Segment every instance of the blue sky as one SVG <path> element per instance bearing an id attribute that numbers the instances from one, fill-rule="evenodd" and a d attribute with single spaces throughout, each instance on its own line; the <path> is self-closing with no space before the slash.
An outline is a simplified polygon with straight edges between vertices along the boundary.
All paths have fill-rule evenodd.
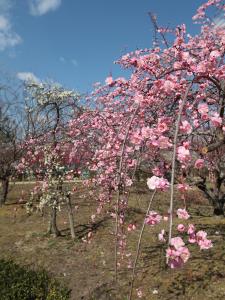
<path id="1" fill-rule="evenodd" d="M 151 11 L 157 14 L 160 25 L 172 26 L 183 23 L 187 24 L 187 30 L 192 34 L 198 32 L 198 26 L 192 24 L 191 18 L 197 7 L 206 1 L 194 0 L 181 1 L 177 0 L 115 0 L 111 1 L 107 0 L 0 0 L 0 65 L 1 69 L 24 79 L 30 73 L 42 80 L 49 78 L 62 84 L 66 87 L 76 89 L 81 92 L 91 91 L 93 83 L 98 81 L 103 82 L 110 72 L 116 77 L 124 74 L 123 70 L 113 64 L 121 55 L 139 48 L 151 47 L 153 33 L 151 24 L 147 13 Z"/>

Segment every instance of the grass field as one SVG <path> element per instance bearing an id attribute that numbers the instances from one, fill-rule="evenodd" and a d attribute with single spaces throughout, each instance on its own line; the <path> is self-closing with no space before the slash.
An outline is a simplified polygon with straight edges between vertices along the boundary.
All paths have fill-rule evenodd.
<path id="1" fill-rule="evenodd" d="M 90 217 L 95 212 L 96 206 L 95 200 L 89 197 L 86 189 L 77 182 L 78 188 L 72 202 L 78 207 L 75 213 L 75 229 L 77 236 L 76 241 L 71 241 L 69 234 L 68 217 L 63 207 L 59 215 L 59 227 L 63 235 L 57 239 L 46 235 L 48 224 L 48 212 L 41 216 L 37 213 L 28 216 L 23 204 L 18 203 L 22 189 L 27 197 L 31 185 L 23 184 L 11 186 L 8 204 L 0 209 L 0 258 L 12 259 L 17 263 L 28 266 L 33 269 L 45 268 L 51 274 L 72 289 L 71 300 L 97 300 L 110 299 L 127 300 L 132 271 L 122 264 L 119 270 L 119 280 L 117 286 L 113 282 L 114 270 L 114 241 L 113 230 L 114 226 L 113 219 L 109 216 L 100 216 L 94 225 Z M 165 264 L 165 245 L 160 245 L 157 239 L 157 234 L 164 224 L 153 227 L 146 227 L 141 248 L 141 254 L 137 269 L 137 277 L 135 283 L 135 289 L 142 287 L 143 299 L 225 299 L 225 218 L 212 216 L 212 210 L 199 191 L 193 190 L 189 192 L 187 201 L 188 209 L 192 216 L 191 222 L 195 224 L 198 230 L 206 230 L 214 246 L 209 250 L 200 251 L 196 245 L 190 246 L 191 256 L 185 267 L 179 270 L 169 270 Z M 151 193 L 142 184 L 131 191 L 130 201 L 127 217 L 127 222 L 136 222 L 137 230 L 128 233 L 127 248 L 133 260 L 135 252 L 138 236 Z M 153 204 L 153 209 L 164 213 L 168 210 L 169 196 L 165 194 L 159 194 Z M 83 242 L 90 230 L 94 233 L 90 243 Z M 181 207 L 179 196 L 177 193 L 175 207 Z M 174 227 L 174 235 L 176 235 L 176 224 L 176 220 Z M 133 299 L 138 299 L 135 290 Z"/>

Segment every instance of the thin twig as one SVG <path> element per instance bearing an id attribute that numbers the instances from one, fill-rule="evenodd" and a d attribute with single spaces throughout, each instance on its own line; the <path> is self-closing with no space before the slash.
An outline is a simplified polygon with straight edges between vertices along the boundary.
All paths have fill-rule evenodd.
<path id="1" fill-rule="evenodd" d="M 117 188 L 118 186 L 116 205 L 116 217 L 115 236 L 115 279 L 117 283 L 117 276 L 118 272 L 117 267 L 117 261 L 118 235 L 118 220 L 119 210 L 120 192 L 120 188 L 122 176 L 121 177 L 123 162 L 123 157 L 125 149 L 126 142 L 128 137 L 129 131 L 135 116 L 139 108 L 139 106 L 138 104 L 136 108 L 134 111 L 127 128 L 125 136 L 123 142 L 122 146 L 120 159 L 118 173 L 118 177 Z"/>
<path id="2" fill-rule="evenodd" d="M 174 185 L 175 171 L 176 155 L 177 145 L 177 141 L 181 117 L 188 95 L 193 83 L 193 80 L 188 86 L 184 95 L 179 111 L 176 124 L 174 139 L 174 143 L 172 161 L 171 181 L 170 203 L 169 216 L 169 235 L 168 244 L 170 245 L 172 235 L 173 217 L 173 211 L 174 191 Z"/>
<path id="3" fill-rule="evenodd" d="M 137 247 L 135 259 L 133 267 L 131 283 L 129 298 L 129 300 L 131 300 L 132 299 L 133 289 L 134 282 L 135 278 L 135 274 L 137 263 L 139 257 L 141 245 L 142 238 L 145 227 L 145 221 L 147 216 L 148 216 L 151 206 L 151 205 L 156 193 L 156 190 L 155 190 L 152 195 L 151 199 L 150 199 L 149 203 L 144 220 L 142 226 L 141 231 L 140 233 L 138 242 Z"/>

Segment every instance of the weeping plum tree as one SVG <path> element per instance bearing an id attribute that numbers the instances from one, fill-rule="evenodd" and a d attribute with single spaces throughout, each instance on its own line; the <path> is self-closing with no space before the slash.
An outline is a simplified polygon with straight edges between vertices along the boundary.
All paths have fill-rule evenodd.
<path id="1" fill-rule="evenodd" d="M 218 9 L 225 9 L 221 1 L 210 1 L 201 6 L 193 19 L 202 23 L 200 34 L 193 37 L 186 33 L 185 25 L 181 25 L 171 32 L 175 34 L 175 40 L 171 45 L 136 51 L 123 56 L 118 62 L 122 67 L 132 69 L 131 79 L 107 77 L 106 86 L 98 87 L 92 95 L 99 107 L 99 112 L 93 120 L 93 126 L 98 129 L 100 146 L 95 155 L 95 164 L 94 168 L 98 169 L 103 184 L 105 183 L 113 188 L 117 187 L 117 182 L 118 161 L 122 153 L 123 159 L 121 174 L 125 186 L 125 181 L 131 183 L 132 177 L 132 172 L 144 167 L 157 176 L 164 176 L 171 177 L 171 164 L 177 120 L 179 110 L 180 115 L 176 139 L 176 163 L 175 182 L 188 188 L 188 184 L 194 184 L 201 189 L 213 205 L 215 214 L 223 214 L 224 199 L 225 195 L 222 188 L 224 184 L 224 152 L 225 136 L 224 103 L 225 99 L 224 68 L 224 35 L 225 27 L 209 20 L 205 15 L 205 11 L 210 5 Z M 199 180 L 193 183 L 193 168 Z M 166 30 L 159 28 L 158 31 L 166 33 Z"/>
<path id="2" fill-rule="evenodd" d="M 162 28 L 158 28 L 158 32 L 163 36 L 163 44 L 159 44 L 151 49 L 138 50 L 123 56 L 118 62 L 124 69 L 130 69 L 132 73 L 129 79 L 108 77 L 103 86 L 98 86 L 89 98 L 94 102 L 92 116 L 89 122 L 89 129 L 87 135 L 91 135 L 96 142 L 95 152 L 89 166 L 90 170 L 96 173 L 91 182 L 98 186 L 98 208 L 95 217 L 102 211 L 105 205 L 112 204 L 115 212 L 110 214 L 115 220 L 115 270 L 122 263 L 117 261 L 117 253 L 125 260 L 126 239 L 125 216 L 129 198 L 129 188 L 133 183 L 135 175 L 140 168 L 148 169 L 152 175 L 148 180 L 148 187 L 155 192 L 159 190 L 165 191 L 170 187 L 171 193 L 169 211 L 167 262 L 171 268 L 180 267 L 189 260 L 190 252 L 180 237 L 172 237 L 174 188 L 175 182 L 184 199 L 186 190 L 194 183 L 205 194 L 212 204 L 216 215 L 223 215 L 225 195 L 222 188 L 225 181 L 224 173 L 225 127 L 224 105 L 225 97 L 224 83 L 225 73 L 224 57 L 225 49 L 225 26 L 216 20 L 212 21 L 206 15 L 206 10 L 211 7 L 224 13 L 225 7 L 221 0 L 210 0 L 200 7 L 193 19 L 201 24 L 201 29 L 199 34 L 193 37 L 186 33 L 186 28 L 184 24 L 168 32 Z M 194 225 L 189 223 L 188 227 L 177 228 L 181 232 L 187 232 L 189 243 L 195 243 L 202 249 L 208 249 L 213 246 L 205 231 L 196 232 Z M 152 196 L 143 225 L 137 249 L 137 253 L 133 268 L 134 272 L 140 249 L 141 239 L 145 224 L 154 225 L 165 219 L 156 212 L 151 211 Z M 177 210 L 177 216 L 181 219 L 189 219 L 184 200 L 184 207 Z M 173 34 L 173 43 L 165 43 L 165 34 Z M 166 242 L 166 232 L 164 229 L 160 234 L 160 241 Z M 192 170 L 196 170 L 196 175 L 194 179 Z M 116 198 L 112 197 L 116 192 Z"/>

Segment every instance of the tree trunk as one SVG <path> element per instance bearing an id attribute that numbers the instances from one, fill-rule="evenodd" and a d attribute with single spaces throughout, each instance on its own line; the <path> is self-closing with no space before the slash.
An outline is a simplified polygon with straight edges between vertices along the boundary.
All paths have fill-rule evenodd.
<path id="1" fill-rule="evenodd" d="M 213 204 L 214 208 L 214 215 L 215 215 L 219 216 L 224 215 L 224 202 L 220 200 L 217 201 L 216 200 Z"/>
<path id="2" fill-rule="evenodd" d="M 55 238 L 56 237 L 57 237 L 61 235 L 61 234 L 57 227 L 57 211 L 56 207 L 53 207 L 51 208 L 50 221 L 48 233 L 51 234 L 53 234 Z"/>
<path id="3" fill-rule="evenodd" d="M 9 184 L 9 178 L 5 178 L 1 180 L 2 187 L 1 188 L 2 190 L 0 194 L 0 206 L 4 205 L 7 199 Z"/>
<path id="4" fill-rule="evenodd" d="M 202 191 L 203 191 L 206 197 L 209 201 L 209 203 L 213 206 L 214 210 L 214 215 L 215 215 L 219 216 L 224 215 L 224 200 L 223 193 L 221 196 L 221 181 L 219 181 L 217 180 L 215 184 L 216 184 L 216 188 L 212 189 L 208 189 L 206 185 L 206 180 L 205 180 L 202 182 L 197 183 L 197 187 Z"/>
<path id="5" fill-rule="evenodd" d="M 72 239 L 75 239 L 74 221 L 74 217 L 71 203 L 71 199 L 69 195 L 68 195 L 66 199 L 68 200 L 66 200 L 67 202 L 67 206 L 68 212 L 69 222 L 71 234 Z"/>

